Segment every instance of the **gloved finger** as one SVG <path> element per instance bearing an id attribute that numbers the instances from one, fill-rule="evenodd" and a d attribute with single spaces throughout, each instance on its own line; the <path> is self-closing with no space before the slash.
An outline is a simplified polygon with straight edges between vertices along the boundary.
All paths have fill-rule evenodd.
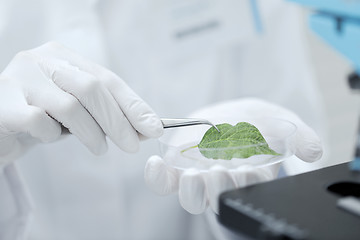
<path id="1" fill-rule="evenodd" d="M 213 166 L 206 175 L 205 179 L 207 191 L 207 194 L 210 206 L 215 213 L 218 213 L 218 198 L 221 193 L 228 190 L 237 188 L 236 187 L 235 183 L 233 180 L 231 175 L 228 170 L 221 166 L 217 165 Z"/>
<path id="2" fill-rule="evenodd" d="M 87 111 L 74 96 L 63 91 L 54 85 L 49 85 L 42 90 L 44 91 L 37 91 L 34 93 L 29 93 L 28 99 L 31 105 L 37 106 L 45 110 L 48 114 L 59 122 L 80 140 L 89 150 L 95 154 L 102 154 L 107 150 L 107 146 L 104 133 L 97 123 Z"/>
<path id="3" fill-rule="evenodd" d="M 146 103 L 124 83 L 121 82 L 123 81 L 114 75 L 109 81 L 109 89 L 125 114 L 136 130 L 142 134 L 148 137 L 155 138 L 160 137 L 163 133 L 163 126 L 159 118 L 150 107 L 147 103 Z"/>
<path id="4" fill-rule="evenodd" d="M 50 142 L 55 140 L 60 137 L 61 132 L 61 128 L 59 123 L 48 116 L 45 111 L 37 107 L 25 104 L 21 106 L 17 106 L 17 110 L 14 114 L 10 114 L 2 118 L 0 124 L 2 128 L 2 132 L 6 131 L 10 134 L 17 133 L 28 133 L 33 137 L 43 142 Z M 13 110 L 7 111 L 12 113 Z"/>
<path id="5" fill-rule="evenodd" d="M 163 132 L 163 127 L 159 118 L 147 104 L 128 87 L 124 81 L 114 73 L 103 67 L 90 61 L 83 57 L 71 51 L 60 44 L 54 42 L 50 42 L 41 47 L 31 50 L 34 52 L 46 56 L 52 57 L 56 56 L 60 59 L 68 61 L 71 65 L 79 67 L 83 71 L 87 72 L 93 75 L 97 78 L 105 82 L 106 86 L 109 90 L 134 128 L 143 135 L 154 138 L 161 136 Z"/>
<path id="6" fill-rule="evenodd" d="M 29 133 L 32 137 L 39 139 L 43 142 L 50 142 L 54 141 L 60 137 L 61 133 L 61 127 L 59 123 L 48 116 L 44 110 L 32 106 L 28 106 L 26 110 L 24 109 L 22 123 L 20 121 L 19 125 L 23 125 L 22 133 L 23 132 Z"/>
<path id="7" fill-rule="evenodd" d="M 262 182 L 268 181 L 274 179 L 274 175 L 271 170 L 270 168 L 265 168 L 267 167 L 261 168 L 253 168 L 255 167 L 248 165 L 244 165 L 246 166 L 241 166 L 238 168 L 232 171 L 231 172 L 232 177 L 237 187 L 239 188 L 251 185 Z"/>
<path id="8" fill-rule="evenodd" d="M 208 204 L 206 196 L 206 190 L 204 178 L 200 172 L 194 169 L 189 169 L 182 174 L 180 179 L 179 188 L 179 199 L 181 206 L 191 214 L 200 214 L 206 210 Z"/>
<path id="9" fill-rule="evenodd" d="M 179 186 L 179 174 L 177 170 L 166 165 L 166 164 L 162 158 L 156 155 L 149 157 L 145 167 L 144 174 L 145 181 L 149 188 L 155 192 L 160 195 L 167 195 L 177 191 Z"/>
<path id="10" fill-rule="evenodd" d="M 92 75 L 86 72 L 80 71 L 78 68 L 71 66 L 65 68 L 61 68 L 55 71 L 53 75 L 53 81 L 63 90 L 75 96 L 91 115 L 100 126 L 105 133 L 118 147 L 127 152 L 136 152 L 139 147 L 139 141 L 137 133 L 124 115 L 119 106 L 104 84 L 97 79 Z"/>
<path id="11" fill-rule="evenodd" d="M 151 139 L 149 137 L 145 136 L 142 134 L 138 132 L 137 132 L 139 140 L 141 141 L 145 141 Z"/>

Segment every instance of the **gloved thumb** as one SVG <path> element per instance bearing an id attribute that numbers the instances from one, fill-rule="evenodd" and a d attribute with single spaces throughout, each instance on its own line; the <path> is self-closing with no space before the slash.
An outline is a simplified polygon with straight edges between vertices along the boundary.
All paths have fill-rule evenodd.
<path id="1" fill-rule="evenodd" d="M 178 190 L 179 182 L 178 184 L 179 175 L 178 170 L 167 166 L 163 159 L 155 154 L 149 158 L 146 164 L 144 174 L 145 181 L 149 188 L 153 191 L 160 195 L 167 195 L 174 192 Z"/>
<path id="2" fill-rule="evenodd" d="M 299 119 L 298 120 L 298 121 L 293 123 L 295 123 L 297 127 L 297 131 L 294 139 L 295 143 L 295 155 L 299 158 L 306 162 L 313 162 L 320 159 L 322 155 L 323 151 L 322 146 L 320 139 L 313 129 L 312 129 Z"/>

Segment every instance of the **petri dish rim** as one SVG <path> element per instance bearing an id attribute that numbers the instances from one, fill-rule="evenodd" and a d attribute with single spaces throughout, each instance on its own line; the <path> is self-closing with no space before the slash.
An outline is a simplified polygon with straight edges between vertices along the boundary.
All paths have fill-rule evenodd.
<path id="1" fill-rule="evenodd" d="M 227 164 L 227 166 L 224 166 L 230 170 L 239 167 L 242 165 L 250 165 L 255 168 L 268 166 L 274 164 L 281 162 L 287 157 L 291 156 L 294 151 L 290 146 L 291 138 L 295 135 L 297 128 L 295 124 L 287 120 L 279 118 L 261 118 L 261 121 L 272 122 L 274 121 L 278 123 L 286 124 L 288 127 L 288 131 L 280 137 L 274 136 L 271 137 L 271 140 L 268 140 L 266 135 L 264 137 L 267 141 L 267 143 L 255 144 L 237 147 L 230 147 L 213 149 L 201 148 L 202 150 L 209 151 L 231 150 L 234 149 L 243 149 L 256 146 L 261 146 L 269 144 L 269 146 L 275 142 L 277 142 L 283 146 L 286 147 L 285 151 L 280 152 L 283 155 L 257 155 L 254 157 L 244 158 L 251 161 L 240 161 L 237 159 L 226 160 L 222 159 L 214 159 L 203 157 L 200 159 L 187 155 L 185 150 L 185 157 L 182 151 L 187 148 L 183 146 L 185 145 L 181 145 L 181 148 L 177 145 L 168 144 L 160 138 L 158 140 L 160 147 L 160 151 L 162 156 L 167 164 L 172 167 L 182 170 L 193 168 L 197 169 L 199 171 L 207 171 L 212 166 L 220 164 L 221 165 Z M 187 166 L 182 166 L 175 161 L 172 160 L 171 157 L 181 157 L 176 154 L 170 157 L 167 153 L 168 151 L 181 153 L 182 157 L 196 161 L 200 160 L 206 163 L 207 167 Z M 260 158 L 261 156 L 265 160 L 261 161 L 257 161 L 251 162 L 252 160 L 251 158 Z M 186 142 L 189 146 L 193 144 L 197 146 L 196 142 Z M 238 165 L 237 163 L 232 164 L 228 164 L 231 161 L 234 162 L 238 161 Z M 251 120 L 257 119 L 259 118 L 251 118 Z M 253 124 L 253 120 L 251 123 Z M 289 145 L 287 149 L 287 145 Z"/>

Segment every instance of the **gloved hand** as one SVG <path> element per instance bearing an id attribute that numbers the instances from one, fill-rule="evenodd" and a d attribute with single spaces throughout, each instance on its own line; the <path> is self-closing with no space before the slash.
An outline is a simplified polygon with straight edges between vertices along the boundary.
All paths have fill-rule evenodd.
<path id="1" fill-rule="evenodd" d="M 159 118 L 144 101 L 140 98 L 127 86 L 125 82 L 112 72 L 72 52 L 59 44 L 51 42 L 34 49 L 18 53 L 0 75 L 0 163 L 8 160 L 7 156 L 15 155 L 25 147 L 23 139 L 24 134 L 28 135 L 43 142 L 50 142 L 59 138 L 62 131 L 62 126 L 68 129 L 73 134 L 94 154 L 100 154 L 106 152 L 107 146 L 105 135 L 109 137 L 118 147 L 127 152 L 134 152 L 138 150 L 140 134 L 146 137 L 159 137 L 162 133 L 163 127 Z"/>
<path id="2" fill-rule="evenodd" d="M 148 186 L 158 194 L 165 195 L 178 192 L 180 204 L 184 209 L 193 214 L 199 214 L 205 211 L 209 204 L 214 212 L 218 213 L 218 197 L 220 193 L 232 189 L 273 179 L 278 175 L 279 163 L 268 167 L 256 168 L 249 166 L 242 166 L 237 169 L 232 170 L 228 170 L 218 165 L 214 166 L 207 172 L 200 172 L 194 169 L 184 170 L 179 170 L 167 165 L 161 157 L 157 156 L 153 156 L 148 159 L 145 169 L 145 180 Z M 189 117 L 195 117 L 204 118 L 215 122 L 214 119 L 224 121 L 235 117 L 242 118 L 266 118 L 273 117 L 287 120 L 293 123 L 298 127 L 292 144 L 295 148 L 295 155 L 304 161 L 311 162 L 318 160 L 322 155 L 322 147 L 319 138 L 313 130 L 308 126 L 294 113 L 282 107 L 257 99 L 243 99 L 216 104 L 194 113 Z"/>

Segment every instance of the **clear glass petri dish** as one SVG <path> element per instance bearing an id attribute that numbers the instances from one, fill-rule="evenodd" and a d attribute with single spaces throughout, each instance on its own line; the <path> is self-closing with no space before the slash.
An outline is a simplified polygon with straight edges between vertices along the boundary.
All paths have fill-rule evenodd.
<path id="1" fill-rule="evenodd" d="M 265 155 L 267 154 L 256 155 L 246 158 L 234 158 L 230 160 L 205 158 L 198 147 L 193 147 L 199 144 L 203 136 L 210 126 L 202 125 L 166 129 L 163 136 L 158 139 L 160 149 L 160 153 L 166 163 L 175 168 L 183 170 L 193 168 L 199 171 L 207 171 L 215 165 L 220 165 L 228 169 L 234 169 L 244 165 L 250 165 L 254 167 L 264 167 L 281 162 L 294 153 L 294 148 L 291 143 L 296 131 L 296 126 L 292 123 L 286 120 L 274 118 L 269 118 L 253 119 L 244 119 L 224 121 L 212 121 L 215 125 L 226 122 L 234 125 L 239 122 L 247 122 L 257 127 L 265 139 L 269 147 L 280 155 Z M 207 151 L 221 151 L 225 152 L 231 150 L 259 147 L 264 144 L 257 145 L 248 145 L 234 148 L 212 149 L 201 149 L 202 152 Z"/>

